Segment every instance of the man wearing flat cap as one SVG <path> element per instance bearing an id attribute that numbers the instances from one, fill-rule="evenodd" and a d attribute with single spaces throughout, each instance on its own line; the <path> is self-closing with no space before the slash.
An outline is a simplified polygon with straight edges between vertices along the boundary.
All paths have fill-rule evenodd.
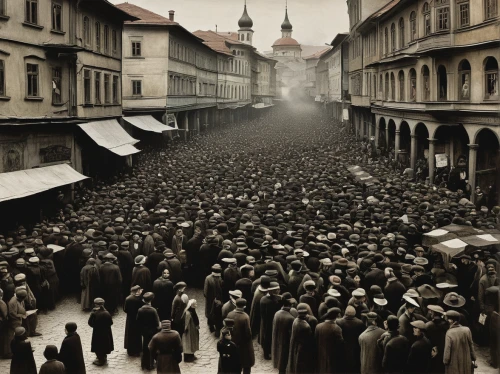
<path id="1" fill-rule="evenodd" d="M 241 366 L 243 374 L 251 374 L 251 369 L 255 363 L 255 356 L 252 338 L 252 332 L 250 326 L 250 320 L 248 315 L 244 311 L 246 304 L 246 300 L 241 298 L 236 300 L 236 309 L 229 313 L 227 318 L 234 320 L 234 326 L 232 332 L 233 341 L 238 346 Z"/>
<path id="2" fill-rule="evenodd" d="M 356 317 L 356 309 L 350 305 L 345 309 L 344 317 L 336 321 L 337 325 L 341 328 L 344 341 L 344 365 L 343 370 L 347 373 L 358 373 L 360 370 L 360 353 L 359 336 L 365 331 L 365 325 L 360 319 Z"/>
<path id="3" fill-rule="evenodd" d="M 343 359 L 342 355 L 343 347 L 343 341 L 342 330 L 335 322 L 341 311 L 339 308 L 329 308 L 324 317 L 324 321 L 316 326 L 315 333 L 315 340 L 317 351 L 317 360 L 318 364 L 317 369 L 317 373 L 340 373 L 342 369 L 342 365 Z"/>
<path id="4" fill-rule="evenodd" d="M 155 308 L 150 305 L 155 296 L 152 292 L 148 292 L 143 295 L 144 305 L 137 311 L 137 324 L 142 336 L 142 347 L 141 368 L 147 370 L 152 370 L 154 367 L 154 360 L 148 348 L 150 342 L 153 336 L 159 331 L 160 325 L 160 320 L 157 312 Z"/>
<path id="5" fill-rule="evenodd" d="M 472 340 L 472 335 L 470 329 L 460 324 L 461 314 L 454 310 L 446 311 L 446 317 L 450 326 L 450 327 L 446 334 L 443 360 L 445 367 L 445 374 L 467 374 L 471 373 L 473 363 L 476 359 L 476 357 Z"/>
<path id="6" fill-rule="evenodd" d="M 432 345 L 429 339 L 427 338 L 425 333 L 426 329 L 426 323 L 420 320 L 410 322 L 413 328 L 414 342 L 410 348 L 406 372 L 415 373 L 425 373 L 429 372 L 432 355 Z"/>
<path id="7" fill-rule="evenodd" d="M 292 326 L 292 330 L 290 342 L 290 351 L 287 372 L 291 374 L 300 373 L 306 373 L 315 372 L 316 364 L 317 363 L 315 355 L 316 348 L 315 345 L 314 334 L 309 323 L 307 321 L 308 312 L 307 308 L 298 308 L 298 316 L 295 320 Z"/>
<path id="8" fill-rule="evenodd" d="M 131 285 L 138 285 L 146 292 L 150 292 L 152 289 L 152 284 L 151 273 L 149 269 L 145 265 L 146 257 L 142 255 L 138 255 L 134 260 L 135 266 L 132 272 Z"/>
<path id="9" fill-rule="evenodd" d="M 291 304 L 290 299 L 283 298 L 283 307 L 275 314 L 273 322 L 272 345 L 272 352 L 273 366 L 279 370 L 279 374 L 285 374 L 287 369 L 292 326 L 295 318 L 291 313 Z"/>
<path id="10" fill-rule="evenodd" d="M 99 271 L 101 287 L 101 294 L 106 302 L 106 310 L 113 315 L 117 313 L 121 297 L 122 277 L 119 266 L 114 263 L 116 257 L 111 253 L 109 253 L 104 256 L 103 263 L 100 268 Z"/>
<path id="11" fill-rule="evenodd" d="M 142 349 L 142 341 L 141 332 L 137 320 L 137 315 L 138 311 L 144 304 L 142 297 L 142 289 L 137 285 L 131 287 L 129 296 L 125 300 L 123 308 L 124 312 L 127 313 L 124 340 L 124 348 L 127 349 L 127 354 L 130 356 L 135 356 L 139 357 Z"/>
<path id="12" fill-rule="evenodd" d="M 444 309 L 440 306 L 431 304 L 426 306 L 428 308 L 430 319 L 426 324 L 426 335 L 430 341 L 433 348 L 433 355 L 430 366 L 430 372 L 435 373 L 444 373 L 445 368 L 444 367 L 443 359 L 445 340 L 446 333 L 449 328 L 449 324 L 443 317 L 445 313 Z"/>
<path id="13" fill-rule="evenodd" d="M 237 260 L 234 258 L 226 258 L 222 259 L 227 263 L 227 268 L 224 270 L 222 278 L 223 280 L 223 302 L 229 301 L 229 291 L 234 290 L 236 283 L 241 277 L 240 271 L 237 266 Z"/>
<path id="14" fill-rule="evenodd" d="M 239 290 L 235 289 L 228 292 L 229 296 L 229 301 L 226 302 L 222 307 L 222 318 L 225 319 L 229 313 L 235 309 L 236 307 L 236 301 L 237 299 L 242 297 L 243 293 Z"/>
<path id="15" fill-rule="evenodd" d="M 16 328 L 20 327 L 24 324 L 26 324 L 26 319 L 27 317 L 24 302 L 27 296 L 27 291 L 22 288 L 16 288 L 14 296 L 9 300 L 8 305 L 8 326 L 9 342 L 13 339 Z M 8 353 L 6 354 L 10 353 L 10 348 Z"/>
<path id="16" fill-rule="evenodd" d="M 370 312 L 366 314 L 366 322 L 367 328 L 359 337 L 361 366 L 360 371 L 361 374 L 381 373 L 383 371 L 381 367 L 382 355 L 377 345 L 377 342 L 385 331 L 377 325 L 377 323 L 379 316 L 374 312 Z"/>
<path id="17" fill-rule="evenodd" d="M 171 329 L 171 324 L 169 320 L 163 320 L 161 323 L 161 331 L 154 335 L 149 344 L 148 348 L 151 353 L 153 359 L 155 359 L 157 363 L 157 373 L 181 374 L 179 364 L 182 360 L 182 351 L 183 351 L 181 338 L 177 331 Z"/>
<path id="18" fill-rule="evenodd" d="M 96 298 L 94 301 L 94 307 L 90 315 L 88 322 L 89 326 L 93 328 L 91 346 L 91 352 L 96 353 L 96 358 L 93 362 L 94 365 L 101 366 L 105 365 L 107 362 L 107 355 L 111 353 L 114 349 L 113 337 L 111 327 L 113 323 L 111 315 L 104 307 L 105 301 L 101 298 Z"/>
<path id="19" fill-rule="evenodd" d="M 176 294 L 172 303 L 171 320 L 172 329 L 178 332 L 180 336 L 182 336 L 185 328 L 184 323 L 182 316 L 184 311 L 188 304 L 189 298 L 184 292 L 187 286 L 185 282 L 179 282 L 174 285 L 174 291 Z"/>
<path id="20" fill-rule="evenodd" d="M 270 286 L 267 290 L 267 295 L 261 298 L 260 303 L 260 316 L 261 320 L 260 324 L 259 341 L 263 349 L 264 355 L 264 359 L 269 360 L 271 359 L 272 340 L 273 322 L 275 314 L 281 309 L 282 305 L 281 297 L 279 296 L 280 290 L 280 285 L 276 282 L 271 282 Z"/>
<path id="21" fill-rule="evenodd" d="M 204 287 L 204 294 L 206 302 L 205 309 L 205 314 L 210 331 L 211 332 L 216 332 L 216 336 L 219 336 L 221 325 L 218 331 L 217 329 L 218 321 L 218 311 L 222 312 L 222 281 L 221 277 L 222 267 L 218 264 L 214 264 L 212 267 L 212 273 L 206 277 Z"/>
<path id="22" fill-rule="evenodd" d="M 254 267 L 248 264 L 241 266 L 240 270 L 242 277 L 237 281 L 235 285 L 235 289 L 242 291 L 242 297 L 247 301 L 247 305 L 245 310 L 249 315 L 250 311 L 250 308 L 252 304 L 253 295 L 251 291 L 254 277 L 255 276 Z"/>

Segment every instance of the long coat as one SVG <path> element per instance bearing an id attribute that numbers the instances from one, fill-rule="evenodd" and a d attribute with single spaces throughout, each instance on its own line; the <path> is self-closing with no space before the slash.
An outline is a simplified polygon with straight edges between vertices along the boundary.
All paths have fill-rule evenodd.
<path id="1" fill-rule="evenodd" d="M 260 332 L 260 325 L 261 321 L 260 310 L 260 300 L 267 294 L 259 290 L 261 289 L 257 289 L 254 294 L 252 301 L 250 312 L 250 320 L 252 333 L 254 337 Z"/>
<path id="2" fill-rule="evenodd" d="M 172 309 L 171 311 L 172 315 L 171 319 L 172 323 L 172 329 L 177 331 L 181 337 L 184 330 L 184 323 L 182 319 L 182 315 L 187 305 L 187 304 L 182 301 L 182 295 L 177 294 L 174 298 L 172 305 Z"/>
<path id="3" fill-rule="evenodd" d="M 131 281 L 132 273 L 134 266 L 134 261 L 131 254 L 128 250 L 121 249 L 117 252 L 116 256 L 118 260 L 118 264 L 122 277 L 122 297 L 125 297 L 129 294 L 131 286 Z"/>
<path id="4" fill-rule="evenodd" d="M 344 318 L 337 320 L 337 324 L 342 330 L 344 341 L 344 359 L 345 363 L 344 368 L 345 372 L 354 372 L 358 373 L 360 370 L 360 352 L 359 337 L 365 329 L 364 323 L 356 317 L 345 316 Z"/>
<path id="5" fill-rule="evenodd" d="M 382 361 L 382 366 L 386 373 L 399 373 L 403 372 L 406 367 L 410 346 L 408 339 L 405 336 L 397 335 L 389 338 L 384 347 L 384 355 Z"/>
<path id="6" fill-rule="evenodd" d="M 199 326 L 196 326 L 189 309 L 184 316 L 185 325 L 184 326 L 184 331 L 182 339 L 183 352 L 186 354 L 193 354 L 199 350 Z"/>
<path id="7" fill-rule="evenodd" d="M 137 315 L 138 311 L 144 304 L 142 300 L 139 296 L 131 295 L 126 298 L 123 309 L 127 315 L 126 320 L 125 332 L 124 341 L 124 348 L 127 349 L 128 353 L 133 355 L 140 354 L 141 350 L 141 340 L 142 342 L 141 334 L 137 320 Z"/>
<path id="8" fill-rule="evenodd" d="M 252 367 L 255 363 L 255 357 L 252 338 L 252 333 L 250 327 L 250 320 L 248 315 L 244 312 L 237 309 L 228 314 L 228 318 L 233 319 L 234 321 L 234 326 L 232 334 L 232 339 L 238 347 L 239 351 L 240 360 L 242 368 L 248 368 Z"/>
<path id="9" fill-rule="evenodd" d="M 453 324 L 447 332 L 446 334 L 443 361 L 445 365 L 445 374 L 470 374 L 473 372 L 472 367 L 472 361 L 476 360 L 475 352 L 473 346 L 472 337 L 470 329 L 459 324 Z"/>
<path id="10" fill-rule="evenodd" d="M 160 324 L 159 318 L 156 309 L 150 305 L 146 304 L 139 309 L 137 313 L 137 324 L 142 336 L 142 347 L 141 368 L 148 368 L 152 367 L 154 362 L 149 350 L 148 346 L 150 341 L 154 335 L 158 332 Z"/>
<path id="11" fill-rule="evenodd" d="M 289 357 L 287 369 L 287 373 L 291 374 L 298 373 L 314 373 L 316 360 L 315 357 L 315 348 L 314 335 L 309 324 L 304 319 L 296 318 L 292 326 L 292 331 L 290 343 Z"/>
<path id="12" fill-rule="evenodd" d="M 240 290 L 242 293 L 242 298 L 244 298 L 247 302 L 247 304 L 245 308 L 245 312 L 248 314 L 250 313 L 250 309 L 252 304 L 253 296 L 251 292 L 252 282 L 249 278 L 241 278 L 236 282 L 235 287 L 236 290 Z"/>
<path id="13" fill-rule="evenodd" d="M 151 273 L 150 272 L 148 268 L 142 265 L 140 266 L 135 266 L 132 272 L 131 286 L 139 285 L 144 291 L 144 293 L 149 292 L 151 291 L 152 287 Z"/>
<path id="14" fill-rule="evenodd" d="M 241 374 L 241 368 L 239 356 L 239 352 L 238 348 L 234 342 L 228 340 L 222 339 L 217 342 L 217 350 L 219 353 L 219 361 L 218 370 L 217 374 Z"/>
<path id="15" fill-rule="evenodd" d="M 382 359 L 382 355 L 377 345 L 378 340 L 384 332 L 384 330 L 377 326 L 371 325 L 360 335 L 359 340 L 360 347 L 361 369 L 360 374 L 376 374 L 382 372 L 381 363 Z"/>
<path id="16" fill-rule="evenodd" d="M 89 326 L 93 328 L 91 346 L 91 352 L 99 354 L 107 354 L 111 353 L 114 349 L 113 337 L 111 327 L 113 323 L 112 318 L 109 312 L 103 309 L 101 309 L 96 311 L 92 311 L 88 322 Z"/>
<path id="17" fill-rule="evenodd" d="M 212 274 L 207 276 L 205 280 L 204 289 L 204 295 L 206 300 L 205 307 L 205 315 L 207 318 L 211 318 L 211 314 L 213 303 L 216 299 L 222 302 L 222 281 L 220 276 L 215 276 Z"/>
<path id="18" fill-rule="evenodd" d="M 153 336 L 148 346 L 152 356 L 157 360 L 157 374 L 181 374 L 179 364 L 182 360 L 182 345 L 180 336 L 176 331 L 172 330 L 167 331 L 163 330 Z"/>
<path id="19" fill-rule="evenodd" d="M 172 303 L 175 296 L 174 289 L 173 290 L 174 285 L 170 280 L 160 277 L 154 281 L 153 286 L 153 293 L 155 294 L 155 298 L 153 300 L 152 305 L 157 308 L 160 319 L 160 321 L 169 320 L 171 316 Z"/>
<path id="20" fill-rule="evenodd" d="M 288 360 L 292 327 L 295 317 L 290 312 L 290 308 L 283 308 L 275 314 L 273 321 L 272 346 L 272 354 L 273 366 L 279 370 L 279 372 L 285 372 L 288 364 Z"/>
<path id="21" fill-rule="evenodd" d="M 443 373 L 445 369 L 444 368 L 443 358 L 444 352 L 445 340 L 446 334 L 449 328 L 449 323 L 445 320 L 441 318 L 436 318 L 426 323 L 426 335 L 430 341 L 433 347 L 436 346 L 438 351 L 436 356 L 431 359 L 431 364 L 430 373 Z"/>
<path id="22" fill-rule="evenodd" d="M 112 313 L 116 311 L 121 298 L 122 282 L 122 277 L 120 272 L 120 268 L 116 265 L 111 263 L 105 263 L 100 267 L 99 272 L 101 284 L 101 291 L 102 297 L 105 301 L 105 305 L 106 309 Z"/>
<path id="23" fill-rule="evenodd" d="M 76 374 L 85 374 L 86 372 L 84 359 L 82 346 L 80 336 L 75 332 L 68 334 L 64 339 L 61 345 L 59 352 L 58 360 L 62 362 L 65 366 L 67 373 Z"/>
<path id="24" fill-rule="evenodd" d="M 430 368 L 431 357 L 432 347 L 430 340 L 426 337 L 422 335 L 413 343 L 410 349 L 407 366 L 405 372 L 414 373 L 428 373 Z"/>
<path id="25" fill-rule="evenodd" d="M 282 304 L 280 298 L 276 296 L 272 295 L 267 295 L 260 300 L 261 320 L 259 337 L 259 341 L 264 351 L 265 356 L 271 354 L 272 343 L 273 323 L 275 314 L 281 309 Z"/>
<path id="26" fill-rule="evenodd" d="M 96 265 L 85 265 L 82 269 L 80 273 L 80 284 L 82 289 L 81 294 L 81 306 L 82 310 L 91 309 L 93 305 L 93 301 L 97 296 L 100 290 L 100 280 L 99 271 Z"/>
<path id="27" fill-rule="evenodd" d="M 317 325 L 315 332 L 315 341 L 317 349 L 317 361 L 318 365 L 317 369 L 318 373 L 340 373 L 342 369 L 343 355 L 342 356 L 343 346 L 343 337 L 341 328 L 333 321 L 326 321 Z"/>
<path id="28" fill-rule="evenodd" d="M 14 338 L 11 343 L 11 350 L 13 355 L 12 357 L 10 369 L 10 374 L 37 374 L 37 370 L 34 358 L 31 344 L 28 340 L 24 340 L 24 341 Z"/>

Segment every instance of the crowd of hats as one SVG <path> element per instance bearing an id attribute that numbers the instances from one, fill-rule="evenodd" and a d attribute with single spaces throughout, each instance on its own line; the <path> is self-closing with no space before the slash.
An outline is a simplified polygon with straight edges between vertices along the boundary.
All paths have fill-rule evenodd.
<path id="1" fill-rule="evenodd" d="M 268 257 L 304 256 L 309 269 L 316 270 L 322 265 L 334 268 L 330 282 L 339 285 L 344 276 L 360 274 L 377 264 L 388 261 L 400 264 L 400 268 L 388 274 L 388 279 L 413 275 L 419 272 L 430 272 L 437 287 L 453 287 L 454 279 L 440 264 L 439 258 L 433 258 L 430 265 L 428 249 L 421 246 L 422 233 L 453 223 L 473 226 L 480 229 L 495 228 L 500 207 L 477 207 L 458 193 L 405 179 L 394 174 L 389 161 L 382 157 L 372 160 L 363 153 L 361 145 L 344 126 L 322 117 L 312 111 L 292 106 L 270 114 L 267 118 L 249 121 L 208 133 L 193 140 L 171 144 L 168 149 L 156 148 L 146 149 L 138 155 L 137 164 L 130 173 L 116 176 L 108 183 L 95 181 L 95 187 L 79 190 L 73 203 L 65 206 L 61 216 L 36 224 L 28 230 L 24 226 L 0 236 L 0 270 L 23 260 L 33 263 L 52 255 L 52 249 L 44 245 L 44 239 L 51 235 L 62 239 L 58 242 L 76 241 L 84 245 L 83 257 L 98 255 L 112 259 L 119 248 L 128 248 L 133 236 L 152 237 L 156 248 L 163 249 L 167 257 L 175 255 L 158 231 L 178 226 L 191 236 L 196 221 L 206 221 L 209 229 L 214 229 L 225 238 L 231 234 L 230 247 L 233 252 L 247 252 L 245 257 L 232 256 L 239 266 L 251 265 Z M 347 168 L 358 164 L 378 180 L 368 187 L 355 180 Z M 302 262 L 292 259 L 287 270 L 301 270 Z M 448 302 L 461 304 L 461 296 L 448 294 Z M 384 296 L 379 292 L 374 302 L 384 304 Z M 135 257 L 135 264 L 145 263 L 146 256 Z M 214 241 L 215 235 L 207 234 L 205 241 Z M 418 290 L 421 297 L 433 290 Z M 254 238 L 250 246 L 245 238 L 250 236 Z M 481 257 L 496 255 L 480 252 Z M 304 286 L 314 287 L 312 281 Z M 418 256 L 425 251 L 426 257 Z"/>

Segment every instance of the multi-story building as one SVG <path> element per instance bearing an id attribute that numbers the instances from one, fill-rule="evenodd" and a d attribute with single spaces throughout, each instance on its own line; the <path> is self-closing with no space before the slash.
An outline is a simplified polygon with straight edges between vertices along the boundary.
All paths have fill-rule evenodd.
<path id="1" fill-rule="evenodd" d="M 121 116 L 121 67 L 122 45 L 121 40 L 123 21 L 135 19 L 105 0 L 60 1 L 40 0 L 0 1 L 0 174 L 1 183 L 5 188 L 0 190 L 0 201 L 33 194 L 82 179 L 96 171 L 98 166 L 111 167 L 122 162 L 124 156 L 139 151 L 132 145 L 137 141 L 127 135 L 116 120 Z M 101 142 L 96 135 L 110 132 L 110 136 Z"/>
<path id="2" fill-rule="evenodd" d="M 499 150 L 500 130 L 498 84 L 498 62 L 500 58 L 500 28 L 498 9 L 498 0 L 443 0 L 427 1 L 393 0 L 369 16 L 357 26 L 357 31 L 364 40 L 362 52 L 364 68 L 364 75 L 360 85 L 363 103 L 369 102 L 375 120 L 367 126 L 356 125 L 360 134 L 373 136 L 377 145 L 395 150 L 395 156 L 415 169 L 417 160 L 428 160 L 430 182 L 444 166 L 456 167 L 459 156 L 467 158 L 467 180 L 473 191 L 477 185 L 489 196 L 500 196 Z"/>
<path id="3" fill-rule="evenodd" d="M 303 58 L 306 62 L 306 74 L 305 93 L 310 97 L 316 99 L 316 101 L 323 101 L 324 103 L 324 98 L 321 98 L 320 87 L 317 83 L 318 79 L 318 67 L 323 73 L 324 78 L 328 78 L 326 73 L 327 69 L 324 63 L 320 65 L 320 59 L 332 49 L 330 48 L 326 48 L 308 56 Z M 328 92 L 328 81 L 327 79 L 323 86 Z M 320 85 L 321 84 L 321 80 L 319 80 Z"/>

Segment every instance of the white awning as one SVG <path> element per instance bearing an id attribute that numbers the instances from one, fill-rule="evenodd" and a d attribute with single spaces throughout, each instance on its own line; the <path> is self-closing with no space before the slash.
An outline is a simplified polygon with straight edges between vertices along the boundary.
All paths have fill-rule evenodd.
<path id="1" fill-rule="evenodd" d="M 158 133 L 161 133 L 165 131 L 170 131 L 175 130 L 175 128 L 164 124 L 158 121 L 153 117 L 149 115 L 141 116 L 124 117 L 124 120 L 136 127 L 142 130 L 147 131 Z"/>
<path id="2" fill-rule="evenodd" d="M 87 178 L 87 177 L 77 172 L 69 164 L 59 164 L 55 165 L 18 171 L 4 173 L 0 173 L 0 202 L 32 195 L 57 187 L 77 182 Z"/>
<path id="3" fill-rule="evenodd" d="M 110 120 L 106 120 L 86 123 L 77 125 L 81 128 L 100 146 L 106 148 L 120 156 L 124 156 L 136 153 L 141 151 L 132 146 L 140 141 L 130 136 L 120 125 L 114 118 Z"/>

